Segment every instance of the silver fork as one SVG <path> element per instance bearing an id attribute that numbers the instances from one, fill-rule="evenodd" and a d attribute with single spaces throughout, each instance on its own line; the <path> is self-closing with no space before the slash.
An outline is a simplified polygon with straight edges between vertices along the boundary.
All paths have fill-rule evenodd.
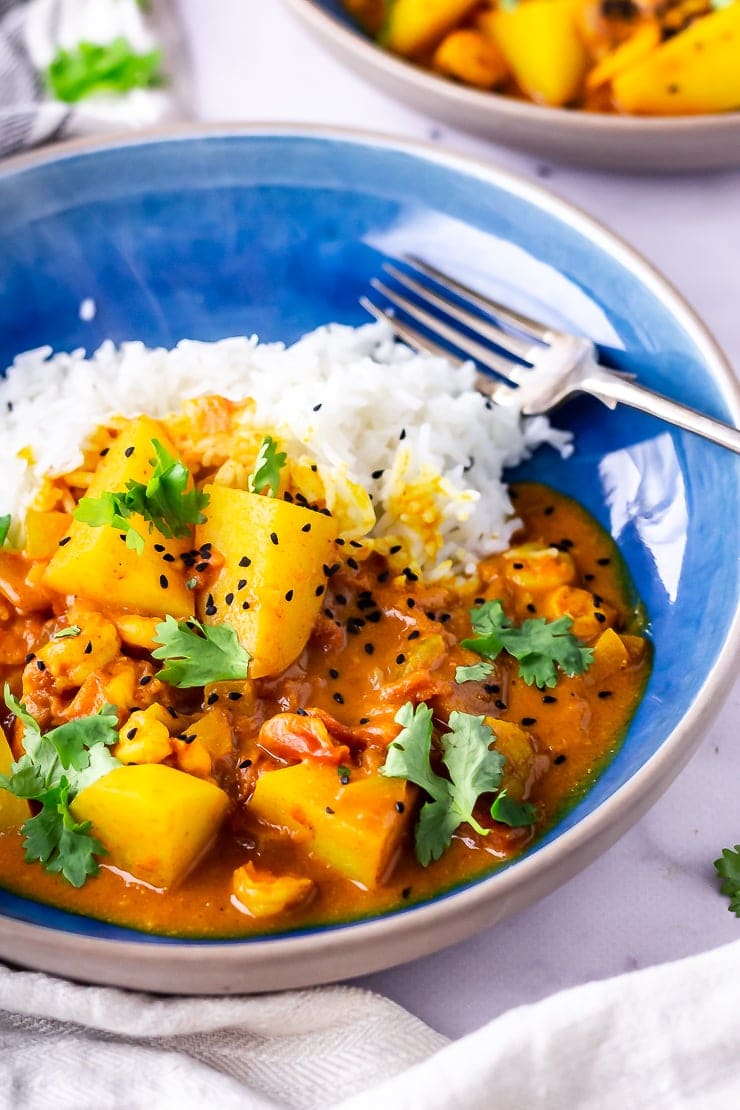
<path id="1" fill-rule="evenodd" d="M 477 292 L 415 256 L 404 256 L 402 261 L 412 274 L 389 262 L 382 268 L 400 285 L 415 295 L 413 300 L 375 278 L 370 284 L 403 315 L 392 314 L 363 296 L 359 302 L 374 318 L 388 322 L 398 337 L 418 351 L 441 355 L 461 366 L 463 360 L 451 356 L 450 351 L 412 325 L 421 325 L 492 373 L 478 373 L 476 387 L 499 405 L 517 405 L 526 416 L 547 412 L 577 392 L 589 393 L 613 410 L 619 402 L 641 410 L 740 453 L 740 431 L 638 384 L 629 375 L 600 366 L 593 341 L 549 327 Z M 472 335 L 460 330 L 452 321 L 463 325 Z"/>

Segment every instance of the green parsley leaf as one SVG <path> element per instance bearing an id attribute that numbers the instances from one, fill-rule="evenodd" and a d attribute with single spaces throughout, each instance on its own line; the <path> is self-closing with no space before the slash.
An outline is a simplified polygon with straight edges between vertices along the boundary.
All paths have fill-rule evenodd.
<path id="1" fill-rule="evenodd" d="M 144 53 L 136 52 L 127 37 L 119 36 L 107 45 L 81 41 L 73 50 L 60 49 L 50 63 L 44 75 L 47 88 L 60 102 L 73 103 L 95 94 L 123 94 L 135 88 L 150 88 L 164 84 L 160 69 L 162 55 L 160 49 Z"/>
<path id="2" fill-rule="evenodd" d="M 248 491 L 254 493 L 262 493 L 266 491 L 268 496 L 275 497 L 279 489 L 280 477 L 280 472 L 286 464 L 287 456 L 286 452 L 278 452 L 276 442 L 269 435 L 264 437 L 256 460 L 254 473 L 248 478 Z"/>
<path id="3" fill-rule="evenodd" d="M 154 527 L 167 538 L 187 536 L 193 526 L 203 523 L 206 519 L 201 510 L 208 505 L 209 495 L 195 489 L 187 490 L 191 475 L 182 462 L 170 455 L 158 440 L 151 441 L 156 455 L 151 461 L 154 468 L 147 484 L 129 479 L 123 492 L 106 491 L 98 498 L 83 497 L 74 512 L 74 518 L 94 527 L 109 526 L 126 535 L 126 545 L 141 555 L 144 549 L 144 539 L 131 523 L 131 514 L 137 514 L 149 523 L 150 533 Z"/>
<path id="4" fill-rule="evenodd" d="M 505 615 L 501 602 L 493 599 L 471 611 L 471 622 L 477 637 L 463 640 L 461 645 L 491 660 L 495 660 L 503 649 L 519 661 L 519 674 L 528 686 L 534 684 L 540 688 L 556 686 L 559 670 L 571 677 L 583 673 L 593 661 L 593 650 L 583 646 L 571 632 L 573 621 L 568 615 L 549 622 L 542 618 L 529 618 L 517 629 Z"/>
<path id="5" fill-rule="evenodd" d="M 460 824 L 467 823 L 483 836 L 489 834 L 474 817 L 473 810 L 481 794 L 498 790 L 505 762 L 504 756 L 491 748 L 496 738 L 483 718 L 459 712 L 450 714 L 449 731 L 441 736 L 442 758 L 450 776 L 447 780 L 432 769 L 430 760 L 433 730 L 432 711 L 424 702 L 415 707 L 409 702 L 400 709 L 394 720 L 403 727 L 397 738 L 390 744 L 385 764 L 381 771 L 384 776 L 404 778 L 422 788 L 432 798 L 422 806 L 415 832 L 415 851 L 421 864 L 426 867 L 432 859 L 438 859 L 449 846 L 453 834 Z"/>
<path id="6" fill-rule="evenodd" d="M 498 794 L 493 803 L 490 811 L 492 819 L 511 827 L 523 827 L 533 824 L 538 816 L 538 811 L 536 806 L 530 803 L 520 802 L 509 796 L 507 791 L 504 787 Z"/>
<path id="7" fill-rule="evenodd" d="M 729 910 L 740 918 L 740 845 L 735 845 L 733 849 L 723 849 L 721 858 L 713 863 L 722 881 L 720 888 L 721 892 L 730 898 Z"/>
<path id="8" fill-rule="evenodd" d="M 175 687 L 184 688 L 204 686 L 214 682 L 247 679 L 250 656 L 240 644 L 233 629 L 226 624 L 205 626 L 195 619 L 179 622 L 169 615 L 156 626 L 155 642 L 162 645 L 152 653 L 154 659 L 167 660 L 167 666 L 157 673 L 157 677 Z"/>
<path id="9" fill-rule="evenodd" d="M 37 802 L 42 807 L 39 813 L 26 821 L 22 827 L 26 860 L 41 862 L 48 871 L 59 873 L 75 887 L 82 886 L 88 876 L 98 871 L 96 856 L 104 853 L 104 847 L 89 833 L 90 823 L 75 822 L 69 804 L 84 788 L 121 764 L 107 749 L 118 740 L 116 710 L 111 706 L 104 706 L 100 713 L 70 721 L 44 734 L 35 720 L 5 686 L 5 704 L 24 725 L 24 755 L 12 765 L 9 776 L 0 775 L 0 787 L 19 797 Z"/>
<path id="10" fill-rule="evenodd" d="M 6 514 L 1 516 L 0 517 L 0 547 L 4 545 L 7 539 L 11 522 L 11 514 Z"/>
<path id="11" fill-rule="evenodd" d="M 494 668 L 491 662 L 482 661 L 478 663 L 468 666 L 457 666 L 455 674 L 455 682 L 459 684 L 469 681 L 482 681 L 492 673 Z"/>

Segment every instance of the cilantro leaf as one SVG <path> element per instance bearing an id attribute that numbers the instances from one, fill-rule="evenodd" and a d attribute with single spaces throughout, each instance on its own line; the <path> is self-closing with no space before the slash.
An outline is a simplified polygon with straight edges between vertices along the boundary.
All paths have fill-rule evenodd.
<path id="1" fill-rule="evenodd" d="M 491 660 L 495 660 L 503 649 L 519 661 L 519 674 L 527 685 L 534 684 L 540 688 L 556 686 L 559 670 L 571 677 L 583 673 L 593 661 L 593 650 L 583 645 L 571 632 L 573 621 L 568 615 L 551 622 L 541 618 L 529 618 L 518 628 L 505 616 L 501 602 L 494 599 L 471 611 L 471 623 L 478 636 L 461 641 L 463 646 Z"/>
<path id="2" fill-rule="evenodd" d="M 493 803 L 490 811 L 492 819 L 511 827 L 524 827 L 532 824 L 537 820 L 538 812 L 537 807 L 531 803 L 519 802 L 509 796 L 507 791 L 504 787 L 498 794 Z"/>
<path id="3" fill-rule="evenodd" d="M 69 804 L 87 786 L 120 765 L 107 749 L 118 740 L 116 711 L 113 706 L 105 706 L 100 713 L 68 722 L 44 734 L 35 720 L 5 686 L 5 700 L 7 707 L 24 725 L 24 754 L 12 767 L 9 775 L 0 775 L 0 787 L 19 797 L 38 802 L 41 811 L 22 825 L 26 859 L 30 862 L 39 861 L 48 871 L 59 873 L 75 887 L 83 886 L 86 878 L 99 870 L 96 857 L 106 850 L 90 832 L 90 822 L 76 823 Z"/>
<path id="4" fill-rule="evenodd" d="M 255 470 L 248 480 L 248 491 L 254 493 L 262 493 L 266 491 L 268 496 L 275 497 L 279 489 L 280 477 L 280 472 L 286 464 L 287 456 L 286 452 L 278 452 L 276 442 L 269 435 L 264 437 L 255 464 Z"/>
<path id="5" fill-rule="evenodd" d="M 73 50 L 60 49 L 50 63 L 44 75 L 47 87 L 59 101 L 74 103 L 93 94 L 123 94 L 135 88 L 150 88 L 163 84 L 160 68 L 162 56 L 160 49 L 144 53 L 136 52 L 127 37 L 119 36 L 108 44 L 99 44 L 81 40 Z"/>
<path id="6" fill-rule="evenodd" d="M 11 522 L 11 514 L 6 514 L 1 516 L 0 517 L 0 547 L 4 545 L 7 539 Z"/>
<path id="7" fill-rule="evenodd" d="M 459 684 L 469 681 L 482 681 L 491 674 L 494 669 L 492 663 L 486 661 L 482 661 L 478 663 L 468 666 L 457 666 L 455 674 L 455 682 Z"/>
<path id="8" fill-rule="evenodd" d="M 740 845 L 735 845 L 733 849 L 723 849 L 721 858 L 713 862 L 714 866 L 722 880 L 720 888 L 721 892 L 730 898 L 729 910 L 740 918 Z"/>
<path id="9" fill-rule="evenodd" d="M 198 620 L 178 622 L 170 614 L 156 626 L 155 642 L 161 645 L 152 654 L 155 659 L 167 661 L 167 665 L 156 676 L 174 687 L 185 688 L 203 686 L 214 682 L 247 679 L 250 656 L 239 642 L 233 629 L 226 625 L 203 626 Z"/>
<path id="10" fill-rule="evenodd" d="M 186 490 L 192 476 L 182 462 L 170 455 L 157 439 L 151 441 L 156 455 L 151 461 L 154 468 L 147 484 L 129 479 L 123 492 L 106 491 L 98 498 L 83 497 L 74 512 L 74 518 L 94 527 L 111 526 L 126 536 L 126 545 L 141 555 L 144 549 L 144 539 L 131 523 L 130 517 L 136 513 L 149 523 L 150 533 L 154 527 L 167 538 L 187 536 L 193 526 L 203 523 L 206 519 L 201 510 L 208 505 L 208 495 L 196 489 Z"/>
<path id="11" fill-rule="evenodd" d="M 448 780 L 432 770 L 430 759 L 433 730 L 432 711 L 424 702 L 415 707 L 409 702 L 401 708 L 394 719 L 403 727 L 396 739 L 390 744 L 385 764 L 381 770 L 384 776 L 404 778 L 422 788 L 432 798 L 422 806 L 415 831 L 415 849 L 418 860 L 425 867 L 434 859 L 438 859 L 449 846 L 453 834 L 462 822 L 469 824 L 481 835 L 489 834 L 474 817 L 473 810 L 481 794 L 496 790 L 500 784 L 505 760 L 502 754 L 490 749 L 496 737 L 482 718 L 454 711 L 450 716 L 449 731 L 441 736 L 442 760 L 450 775 Z"/>

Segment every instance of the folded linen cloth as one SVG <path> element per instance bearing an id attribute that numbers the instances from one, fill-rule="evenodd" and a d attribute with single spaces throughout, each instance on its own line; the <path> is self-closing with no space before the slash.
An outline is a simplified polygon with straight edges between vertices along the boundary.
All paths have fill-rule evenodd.
<path id="1" fill-rule="evenodd" d="M 567 1110 L 725 1110 L 740 1105 L 740 1023 L 737 1019 L 737 983 L 740 979 L 740 941 L 703 955 L 568 990 L 541 1002 L 511 1011 L 454 1044 L 388 1000 L 355 988 L 335 987 L 263 996 L 233 998 L 164 999 L 105 988 L 83 987 L 44 975 L 0 968 L 0 1105 L 25 1110 L 52 1104 L 60 1110 L 181 1106 L 191 1110 L 267 1110 L 332 1107 L 336 1110 Z"/>
<path id="2" fill-rule="evenodd" d="M 0 156 L 47 141 L 108 129 L 151 125 L 181 116 L 186 108 L 186 70 L 175 23 L 168 4 L 161 0 L 151 6 L 132 0 L 0 0 Z"/>

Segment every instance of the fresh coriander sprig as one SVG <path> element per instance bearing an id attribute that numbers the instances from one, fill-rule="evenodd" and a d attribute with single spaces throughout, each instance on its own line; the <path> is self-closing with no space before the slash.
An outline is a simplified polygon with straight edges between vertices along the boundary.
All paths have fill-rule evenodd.
<path id="1" fill-rule="evenodd" d="M 723 849 L 721 857 L 713 863 L 722 881 L 720 888 L 721 892 L 730 898 L 729 910 L 740 918 L 740 845 L 735 845 L 733 849 Z"/>
<path id="2" fill-rule="evenodd" d="M 214 682 L 246 679 L 250 660 L 249 653 L 241 646 L 233 629 L 227 625 L 205 626 L 195 619 L 179 622 L 170 615 L 157 625 L 154 640 L 161 646 L 152 652 L 153 658 L 167 661 L 167 665 L 157 674 L 158 678 L 175 687 L 188 688 L 203 686 Z"/>
<path id="3" fill-rule="evenodd" d="M 422 702 L 415 709 L 409 701 L 398 712 L 395 719 L 402 727 L 398 737 L 390 744 L 385 764 L 381 770 L 383 776 L 403 778 L 422 788 L 431 798 L 422 805 L 415 831 L 415 849 L 418 860 L 424 866 L 439 858 L 450 845 L 452 835 L 460 824 L 467 823 L 481 835 L 488 835 L 489 830 L 483 828 L 475 817 L 473 811 L 481 795 L 499 790 L 506 760 L 493 746 L 496 736 L 483 718 L 455 711 L 450 714 L 449 731 L 441 735 L 442 761 L 449 774 L 449 779 L 437 774 L 430 764 L 433 729 L 431 708 Z M 503 789 L 493 803 L 492 817 L 509 825 L 529 825 L 537 816 L 533 807 L 512 802 L 497 804 L 502 795 L 508 800 Z"/>
<path id="4" fill-rule="evenodd" d="M 27 862 L 41 862 L 47 871 L 61 874 L 72 886 L 81 887 L 89 876 L 98 872 L 97 856 L 105 853 L 105 849 L 90 832 L 91 822 L 76 822 L 69 804 L 87 786 L 120 765 L 107 749 L 118 740 L 116 711 L 114 706 L 104 706 L 100 713 L 70 721 L 44 734 L 36 721 L 5 685 L 5 705 L 24 725 L 24 755 L 12 765 L 9 776 L 0 775 L 0 787 L 21 798 L 37 802 L 41 807 L 40 812 L 25 822 L 21 829 Z"/>
<path id="5" fill-rule="evenodd" d="M 593 650 L 583 645 L 571 632 L 573 621 L 568 615 L 551 622 L 541 618 L 528 618 L 518 628 L 506 617 L 500 600 L 490 600 L 471 611 L 471 624 L 478 636 L 461 641 L 463 646 L 493 662 L 503 649 L 519 661 L 519 674 L 527 685 L 535 685 L 540 688 L 556 686 L 559 670 L 571 677 L 583 673 L 593 661 Z"/>
<path id="6" fill-rule="evenodd" d="M 269 496 L 276 497 L 279 488 L 280 472 L 287 462 L 287 453 L 277 451 L 277 445 L 270 435 L 266 435 L 263 440 L 257 457 L 253 474 L 248 477 L 248 491 L 254 493 L 265 493 Z"/>
<path id="7" fill-rule="evenodd" d="M 144 539 L 131 523 L 131 516 L 136 513 L 149 523 L 150 533 L 154 527 L 167 538 L 187 536 L 193 526 L 203 523 L 206 519 L 202 511 L 208 505 L 208 495 L 196 489 L 187 490 L 191 475 L 184 464 L 169 454 L 158 440 L 152 439 L 155 455 L 151 462 L 154 468 L 147 484 L 129 479 L 123 492 L 106 491 L 98 498 L 83 497 L 74 512 L 74 518 L 94 527 L 109 526 L 125 534 L 127 546 L 140 554 L 144 551 Z"/>
<path id="8" fill-rule="evenodd" d="M 6 514 L 1 516 L 0 517 L 0 548 L 4 545 L 7 539 L 11 523 L 11 514 Z"/>
<path id="9" fill-rule="evenodd" d="M 164 84 L 160 70 L 162 51 L 136 52 L 127 37 L 119 36 L 108 44 L 99 44 L 81 40 L 73 50 L 60 49 L 50 63 L 45 74 L 47 87 L 59 101 L 74 103 L 93 94 L 123 94 L 135 88 L 149 88 Z"/>

